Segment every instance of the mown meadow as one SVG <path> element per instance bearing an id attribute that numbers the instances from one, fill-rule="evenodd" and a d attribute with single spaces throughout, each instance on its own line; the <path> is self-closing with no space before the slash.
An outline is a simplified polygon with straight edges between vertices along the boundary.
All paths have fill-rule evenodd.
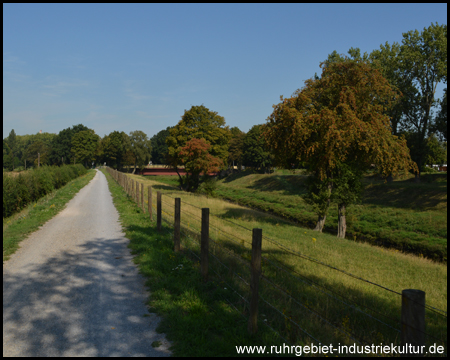
<path id="1" fill-rule="evenodd" d="M 401 292 L 405 289 L 420 289 L 426 292 L 427 314 L 427 343 L 437 342 L 446 345 L 447 277 L 447 264 L 390 248 L 336 238 L 333 234 L 313 232 L 308 226 L 296 224 L 293 217 L 273 215 L 285 203 L 295 210 L 294 201 L 301 202 L 299 186 L 304 180 L 304 175 L 240 175 L 219 181 L 216 191 L 219 195 L 223 189 L 233 185 L 234 201 L 242 203 L 244 199 L 253 199 L 260 207 L 267 206 L 266 212 L 240 206 L 221 199 L 185 193 L 170 185 L 176 183 L 176 177 L 146 177 L 128 174 L 128 176 L 163 193 L 163 216 L 168 223 L 172 223 L 174 198 L 180 196 L 185 255 L 198 251 L 194 234 L 200 230 L 200 207 L 211 208 L 210 235 L 216 242 L 212 250 L 218 256 L 221 245 L 233 254 L 220 257 L 225 264 L 217 265 L 218 273 L 227 266 L 223 278 L 214 279 L 219 283 L 225 279 L 222 289 L 228 290 L 226 300 L 242 315 L 248 314 L 248 307 L 243 299 L 248 295 L 248 287 L 245 282 L 249 275 L 239 261 L 233 259 L 236 255 L 245 260 L 250 260 L 251 228 L 263 229 L 263 275 L 267 280 L 261 287 L 261 295 L 270 304 L 276 305 L 278 310 L 260 301 L 261 325 L 270 324 L 284 340 L 297 344 L 303 344 L 313 340 L 347 343 L 399 343 L 399 317 L 401 305 Z M 422 211 L 433 211 L 440 216 L 447 210 L 443 205 L 446 199 L 439 185 L 446 184 L 439 176 L 431 179 L 431 183 L 415 184 L 411 181 L 386 183 L 373 178 L 366 178 L 366 194 L 361 208 L 366 207 L 366 215 L 378 207 L 381 214 L 390 212 L 384 201 L 398 211 L 397 219 L 415 218 L 414 211 L 420 205 Z M 164 303 L 183 297 L 177 286 L 171 287 L 166 283 Z M 174 270 L 180 277 L 188 268 L 188 272 L 199 270 L 194 256 L 191 264 Z M 138 251 L 140 257 L 147 259 L 149 249 L 144 249 L 142 234 L 138 234 L 143 251 Z M 436 192 L 434 197 L 420 199 L 421 188 L 431 194 L 433 187 Z M 168 305 L 157 304 L 159 300 L 152 303 L 163 314 Z M 182 314 L 188 314 L 193 310 L 185 303 Z M 395 200 L 392 191 L 402 198 Z M 147 220 L 149 229 L 155 226 Z M 153 208 L 157 204 L 153 195 Z M 314 216 L 304 222 L 314 221 Z M 166 323 L 165 331 L 171 328 Z M 170 246 L 170 235 L 166 246 Z M 446 223 L 446 217 L 439 220 Z M 423 230 L 427 224 L 423 220 Z M 174 256 L 180 261 L 179 254 Z"/>

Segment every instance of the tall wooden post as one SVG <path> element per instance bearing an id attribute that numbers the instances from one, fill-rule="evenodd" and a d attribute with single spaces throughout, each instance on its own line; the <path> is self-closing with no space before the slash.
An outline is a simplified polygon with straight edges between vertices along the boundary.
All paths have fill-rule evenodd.
<path id="1" fill-rule="evenodd" d="M 157 191 L 157 230 L 160 231 L 161 231 L 161 211 L 162 213 L 161 204 L 161 192 L 159 191 Z"/>
<path id="2" fill-rule="evenodd" d="M 151 221 L 152 219 L 152 187 L 150 186 L 148 186 L 148 210 L 150 218 Z"/>
<path id="3" fill-rule="evenodd" d="M 134 201 L 134 179 L 131 179 L 131 196 Z"/>
<path id="4" fill-rule="evenodd" d="M 174 221 L 174 251 L 176 252 L 180 251 L 180 237 L 181 217 L 181 199 L 179 198 L 175 198 L 175 202 Z"/>
<path id="5" fill-rule="evenodd" d="M 252 236 L 252 247 L 251 270 L 251 281 L 250 286 L 251 292 L 250 311 L 250 315 L 248 323 L 248 330 L 250 334 L 255 334 L 258 330 L 257 326 L 258 304 L 259 295 L 258 294 L 259 285 L 259 281 L 261 273 L 261 256 L 262 234 L 262 229 L 258 229 L 254 228 Z"/>
<path id="6" fill-rule="evenodd" d="M 141 183 L 141 205 L 143 212 L 144 213 L 145 213 L 145 209 L 144 196 L 144 185 L 145 184 Z"/>
<path id="7" fill-rule="evenodd" d="M 208 277 L 209 255 L 209 208 L 202 208 L 201 239 L 201 272 L 204 282 L 208 282 Z"/>
<path id="8" fill-rule="evenodd" d="M 419 347 L 422 351 L 421 347 L 425 345 L 425 292 L 420 290 L 408 289 L 402 291 L 402 301 L 401 324 L 401 346 L 407 346 L 406 351 L 403 352 L 402 357 L 421 357 L 425 355 L 421 351 L 417 351 Z M 413 348 L 410 347 L 411 344 Z"/>
<path id="9" fill-rule="evenodd" d="M 136 181 L 136 200 L 135 198 L 138 207 L 140 207 L 139 202 L 139 197 L 140 199 L 139 192 L 139 182 Z"/>

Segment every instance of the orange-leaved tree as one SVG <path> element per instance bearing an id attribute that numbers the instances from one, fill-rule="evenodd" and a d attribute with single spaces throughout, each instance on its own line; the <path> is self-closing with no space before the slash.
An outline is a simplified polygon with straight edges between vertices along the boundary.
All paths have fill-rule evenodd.
<path id="1" fill-rule="evenodd" d="M 354 176 L 348 176 L 350 170 L 359 176 L 374 163 L 382 176 L 403 173 L 411 169 L 417 170 L 416 165 L 411 160 L 405 139 L 392 135 L 390 119 L 386 113 L 398 100 L 401 95 L 391 88 L 387 80 L 377 71 L 363 61 L 347 59 L 339 63 L 321 63 L 322 77 L 305 81 L 305 87 L 296 91 L 291 98 L 282 99 L 279 104 L 273 106 L 274 110 L 267 120 L 263 133 L 275 156 L 279 163 L 283 163 L 284 159 L 296 159 L 304 163 L 311 173 L 306 201 L 313 205 L 319 219 L 315 230 L 322 231 L 332 196 L 333 187 L 336 186 L 339 215 L 339 237 L 345 237 L 345 207 L 359 197 L 353 192 L 360 191 Z M 350 183 L 338 178 L 344 174 L 346 179 L 352 179 Z"/>
<path id="2" fill-rule="evenodd" d="M 187 142 L 185 146 L 181 148 L 179 155 L 182 165 L 184 165 L 186 172 L 185 178 L 182 184 L 186 191 L 194 191 L 198 189 L 200 182 L 200 175 L 203 174 L 206 178 L 210 172 L 218 172 L 220 168 L 223 164 L 222 160 L 217 157 L 212 156 L 209 152 L 211 145 L 207 143 L 205 139 L 201 138 L 202 139 L 193 138 Z"/>

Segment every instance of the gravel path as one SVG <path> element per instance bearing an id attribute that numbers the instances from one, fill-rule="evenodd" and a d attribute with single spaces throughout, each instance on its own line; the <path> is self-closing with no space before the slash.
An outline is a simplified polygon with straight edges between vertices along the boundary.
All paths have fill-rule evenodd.
<path id="1" fill-rule="evenodd" d="M 138 272 L 127 247 L 129 240 L 124 237 L 119 221 L 119 216 L 113 204 L 105 176 L 98 170 L 96 176 L 70 201 L 65 209 L 21 243 L 21 247 L 3 266 L 3 356 L 170 356 L 169 345 L 163 334 L 156 333 L 155 329 L 159 321 L 155 314 L 149 314 L 145 302 L 148 296 L 143 278 Z M 153 348 L 151 344 L 156 341 L 161 342 L 161 346 Z"/>

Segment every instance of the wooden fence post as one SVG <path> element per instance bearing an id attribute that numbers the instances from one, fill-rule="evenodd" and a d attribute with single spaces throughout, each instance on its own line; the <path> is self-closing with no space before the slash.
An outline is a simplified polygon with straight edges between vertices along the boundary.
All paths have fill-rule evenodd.
<path id="1" fill-rule="evenodd" d="M 159 191 L 157 191 L 157 230 L 160 231 L 161 231 L 161 211 L 162 213 L 161 204 L 161 192 Z"/>
<path id="2" fill-rule="evenodd" d="M 139 209 L 140 206 L 139 203 L 139 182 L 136 181 L 136 203 Z"/>
<path id="3" fill-rule="evenodd" d="M 131 196 L 134 201 L 134 179 L 131 179 Z"/>
<path id="4" fill-rule="evenodd" d="M 408 346 L 401 356 L 406 357 L 420 357 L 424 356 L 421 347 L 416 354 L 417 348 L 425 345 L 425 292 L 420 290 L 410 289 L 406 289 L 402 291 L 401 331 L 401 346 Z M 415 346 L 415 351 L 411 351 L 410 345 Z"/>
<path id="5" fill-rule="evenodd" d="M 251 292 L 250 311 L 250 315 L 248 323 L 248 330 L 250 334 L 255 334 L 258 330 L 257 326 L 258 304 L 259 295 L 258 294 L 259 285 L 259 281 L 261 273 L 261 256 L 262 234 L 262 229 L 258 229 L 254 228 L 252 235 L 252 246 L 251 269 L 251 279 L 250 288 Z"/>
<path id="6" fill-rule="evenodd" d="M 180 249 L 180 236 L 181 216 L 181 199 L 179 198 L 175 198 L 175 202 L 174 221 L 174 251 L 179 253 Z"/>
<path id="7" fill-rule="evenodd" d="M 209 254 L 209 208 L 202 208 L 201 239 L 201 272 L 204 282 L 208 282 L 208 276 Z"/>
<path id="8" fill-rule="evenodd" d="M 150 186 L 148 186 L 148 210 L 150 218 L 151 221 L 152 219 L 152 187 Z"/>
<path id="9" fill-rule="evenodd" d="M 145 184 L 141 183 L 141 205 L 143 212 L 144 213 L 145 213 L 145 209 L 144 196 L 144 185 Z"/>

